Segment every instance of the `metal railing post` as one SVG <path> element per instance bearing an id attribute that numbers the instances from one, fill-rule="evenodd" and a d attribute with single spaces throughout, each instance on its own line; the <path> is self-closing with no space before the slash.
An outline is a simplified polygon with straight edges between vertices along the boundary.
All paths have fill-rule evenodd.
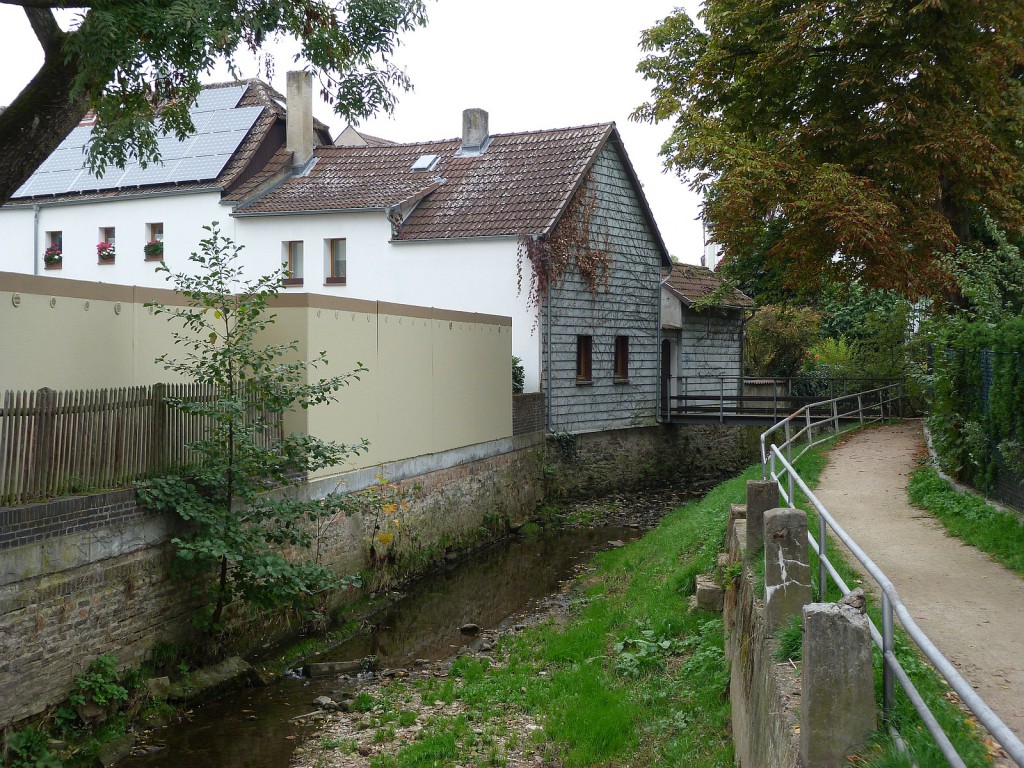
<path id="1" fill-rule="evenodd" d="M 833 418 L 834 430 L 838 435 L 839 431 L 839 420 L 838 401 L 834 399 L 832 402 L 832 412 Z"/>
<path id="2" fill-rule="evenodd" d="M 887 721 L 890 717 L 894 706 L 894 674 L 887 657 L 894 653 L 894 629 L 893 608 L 888 594 L 883 590 L 882 595 L 882 646 L 883 666 L 883 716 Z"/>
<path id="3" fill-rule="evenodd" d="M 724 423 L 724 379 L 720 377 L 720 423 Z"/>
<path id="4" fill-rule="evenodd" d="M 813 438 L 811 420 L 811 412 L 810 405 L 808 405 L 805 410 L 806 422 L 806 429 L 807 433 L 808 445 L 811 445 L 813 442 Z"/>
<path id="5" fill-rule="evenodd" d="M 819 558 L 819 602 L 826 602 L 827 586 L 827 580 L 828 576 L 826 564 L 826 557 L 827 523 L 823 516 L 819 514 L 818 517 L 819 530 L 818 534 L 819 548 L 818 554 Z"/>
<path id="6" fill-rule="evenodd" d="M 858 393 L 857 398 L 859 423 L 863 424 L 864 422 L 862 395 Z"/>

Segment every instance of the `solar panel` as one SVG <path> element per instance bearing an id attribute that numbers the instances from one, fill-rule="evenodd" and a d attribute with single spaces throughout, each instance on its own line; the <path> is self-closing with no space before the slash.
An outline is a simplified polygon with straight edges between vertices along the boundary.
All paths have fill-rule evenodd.
<path id="1" fill-rule="evenodd" d="M 135 161 L 129 162 L 123 170 L 112 167 L 99 179 L 85 169 L 85 150 L 91 136 L 91 127 L 76 127 L 15 194 L 14 198 L 113 189 L 163 183 L 212 180 L 220 174 L 262 112 L 262 107 L 235 107 L 248 86 L 239 86 L 203 90 L 190 112 L 196 131 L 182 142 L 171 136 L 162 136 L 156 141 L 163 163 L 152 163 L 145 170 Z"/>

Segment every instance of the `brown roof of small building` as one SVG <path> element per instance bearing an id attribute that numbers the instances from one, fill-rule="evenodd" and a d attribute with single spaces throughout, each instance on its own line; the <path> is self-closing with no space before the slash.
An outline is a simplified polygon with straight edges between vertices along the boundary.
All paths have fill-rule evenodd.
<path id="1" fill-rule="evenodd" d="M 723 285 L 723 281 L 711 270 L 702 266 L 678 263 L 673 266 L 666 285 L 686 304 L 690 305 L 711 295 Z M 733 308 L 752 308 L 756 305 L 752 299 L 737 289 L 729 288 L 723 298 L 718 302 L 718 306 Z"/>
<path id="2" fill-rule="evenodd" d="M 260 197 L 236 207 L 235 215 L 265 215 L 348 210 L 389 209 L 406 214 L 395 240 L 410 240 L 510 236 L 547 233 L 552 229 L 602 147 L 613 140 L 627 168 L 632 171 L 613 123 L 491 136 L 483 153 L 461 156 L 459 139 L 375 146 L 326 147 L 315 150 L 316 163 L 307 175 L 289 179 Z M 661 238 L 634 174 L 633 183 L 659 245 Z M 424 171 L 412 171 L 413 164 L 424 156 L 436 156 L 436 162 Z"/>

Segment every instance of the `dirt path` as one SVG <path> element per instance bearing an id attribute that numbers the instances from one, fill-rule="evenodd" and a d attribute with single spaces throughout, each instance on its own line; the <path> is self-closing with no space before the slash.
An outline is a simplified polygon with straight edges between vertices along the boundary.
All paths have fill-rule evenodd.
<path id="1" fill-rule="evenodd" d="M 1016 735 L 1024 737 L 1024 580 L 975 549 L 946 534 L 942 524 L 909 504 L 905 490 L 908 477 L 925 451 L 921 426 L 914 421 L 863 431 L 832 451 L 816 493 L 831 513 L 890 578 L 915 620 Z"/>

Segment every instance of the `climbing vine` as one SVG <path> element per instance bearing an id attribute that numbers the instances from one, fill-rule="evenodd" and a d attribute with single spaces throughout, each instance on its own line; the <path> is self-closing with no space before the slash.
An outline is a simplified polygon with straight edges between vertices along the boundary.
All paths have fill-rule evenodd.
<path id="1" fill-rule="evenodd" d="M 578 188 L 561 219 L 550 234 L 538 238 L 524 237 L 519 240 L 518 287 L 522 291 L 524 264 L 530 264 L 530 288 L 528 298 L 528 306 L 538 306 L 549 289 L 559 283 L 573 265 L 586 286 L 592 293 L 607 290 L 611 260 L 606 237 L 595 242 L 593 221 L 598 195 L 585 183 Z"/>

